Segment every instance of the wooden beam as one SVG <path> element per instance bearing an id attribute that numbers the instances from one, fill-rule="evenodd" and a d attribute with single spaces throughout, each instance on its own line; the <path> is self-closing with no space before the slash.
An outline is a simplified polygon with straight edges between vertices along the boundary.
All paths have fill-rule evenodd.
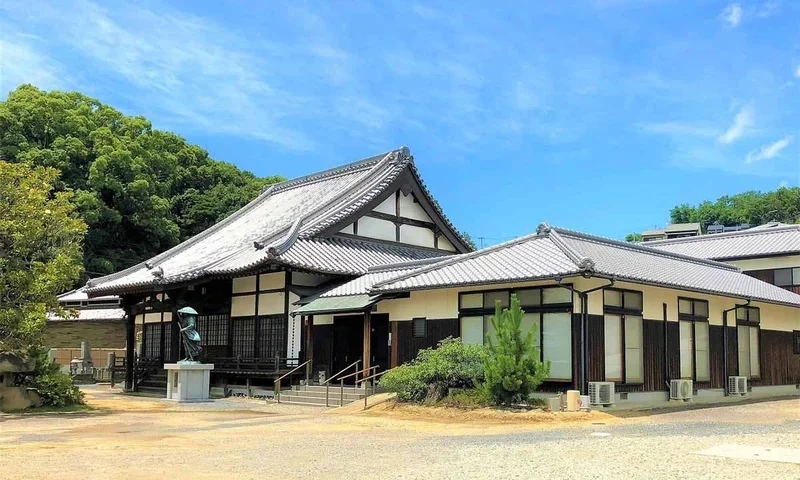
<path id="1" fill-rule="evenodd" d="M 314 347 L 313 342 L 313 315 L 309 316 L 304 316 L 305 327 L 307 334 L 306 332 L 305 360 L 309 361 L 306 367 L 306 377 L 310 379 L 313 373 L 313 351 Z"/>
<path id="2" fill-rule="evenodd" d="M 367 310 L 364 314 L 363 326 L 363 369 L 367 369 L 370 367 L 371 353 L 371 311 Z"/>
<path id="3" fill-rule="evenodd" d="M 391 335 L 390 368 L 398 367 L 399 361 L 399 333 L 398 322 L 394 322 L 390 321 L 391 329 Z"/>
<path id="4" fill-rule="evenodd" d="M 125 367 L 126 371 L 125 384 L 125 390 L 129 392 L 134 390 L 134 382 L 135 342 L 135 325 L 136 313 L 133 307 L 125 297 L 122 301 L 124 305 L 126 328 L 126 360 Z"/>
<path id="5" fill-rule="evenodd" d="M 372 211 L 365 214 L 364 216 L 378 219 L 394 223 L 397 225 L 410 225 L 433 230 L 431 231 L 438 229 L 435 223 L 397 216 L 375 211 Z"/>

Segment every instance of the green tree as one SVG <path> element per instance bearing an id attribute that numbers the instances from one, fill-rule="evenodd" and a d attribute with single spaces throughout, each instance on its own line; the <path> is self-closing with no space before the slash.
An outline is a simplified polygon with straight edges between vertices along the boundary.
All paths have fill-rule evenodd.
<path id="1" fill-rule="evenodd" d="M 495 315 L 490 318 L 494 329 L 494 334 L 487 334 L 487 343 L 484 361 L 484 388 L 497 404 L 508 405 L 527 402 L 530 394 L 535 391 L 549 374 L 550 364 L 541 362 L 539 349 L 534 342 L 535 328 L 523 334 L 521 325 L 524 314 L 516 295 L 512 295 L 510 308 L 501 310 L 500 301 L 496 302 Z"/>
<path id="2" fill-rule="evenodd" d="M 283 180 L 279 177 L 258 178 L 231 165 L 211 159 L 206 151 L 175 134 L 154 129 L 148 120 L 140 116 L 126 116 L 109 106 L 76 92 L 43 91 L 29 85 L 24 85 L 10 93 L 6 101 L 0 103 L 0 158 L 13 162 L 54 168 L 62 174 L 55 186 L 57 190 L 73 189 L 76 209 L 89 228 L 84 249 L 85 270 L 95 275 L 115 272 L 153 256 L 207 228 L 253 199 L 265 185 Z"/>
<path id="3" fill-rule="evenodd" d="M 57 295 L 72 286 L 82 272 L 81 247 L 87 226 L 78 218 L 70 201 L 73 193 L 66 191 L 54 192 L 59 172 L 53 168 L 31 167 L 26 164 L 11 164 L 0 160 L 0 234 L 0 351 L 24 351 L 38 344 L 48 310 L 58 310 Z"/>
<path id="4" fill-rule="evenodd" d="M 637 233 L 631 233 L 627 235 L 626 234 L 625 241 L 628 242 L 641 242 L 643 238 L 641 234 Z"/>
<path id="5" fill-rule="evenodd" d="M 750 191 L 730 196 L 723 196 L 714 201 L 706 200 L 695 206 L 684 204 L 675 207 L 670 211 L 671 223 L 699 222 L 705 227 L 711 224 L 720 224 L 728 226 L 743 224 L 758 225 L 773 221 L 788 223 L 800 223 L 800 187 L 794 187 L 790 188 L 782 187 L 774 191 L 766 192 Z"/>
<path id="6" fill-rule="evenodd" d="M 460 233 L 462 237 L 473 250 L 477 250 L 478 249 L 474 241 L 470 235 L 465 231 L 461 231 Z"/>

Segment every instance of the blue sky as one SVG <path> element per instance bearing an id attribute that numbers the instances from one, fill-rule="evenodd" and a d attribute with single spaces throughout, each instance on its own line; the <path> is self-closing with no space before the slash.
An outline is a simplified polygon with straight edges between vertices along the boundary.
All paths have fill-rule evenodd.
<path id="1" fill-rule="evenodd" d="M 410 147 L 424 178 L 456 225 L 488 243 L 531 232 L 540 221 L 614 237 L 666 223 L 670 207 L 752 189 L 768 190 L 800 183 L 800 4 L 777 0 L 745 2 L 612 0 L 557 2 L 257 2 L 51 2 L 4 0 L 0 2 L 0 98 L 24 81 L 46 89 L 80 90 L 129 114 L 146 115 L 157 128 L 172 130 L 209 150 L 212 156 L 260 174 L 293 177 L 405 145 Z"/>

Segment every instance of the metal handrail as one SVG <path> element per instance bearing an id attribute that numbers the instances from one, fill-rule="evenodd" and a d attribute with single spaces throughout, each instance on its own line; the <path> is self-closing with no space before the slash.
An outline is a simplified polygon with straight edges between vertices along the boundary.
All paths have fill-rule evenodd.
<path id="1" fill-rule="evenodd" d="M 356 376 L 356 383 L 358 383 L 358 375 L 365 372 L 369 372 L 378 368 L 380 367 L 378 365 L 370 367 L 361 370 L 339 378 L 340 381 L 353 376 Z M 363 378 L 362 381 L 363 383 Z"/>
<path id="2" fill-rule="evenodd" d="M 370 395 L 368 393 L 368 386 L 367 381 L 375 378 L 380 377 L 387 373 L 387 372 L 391 370 L 387 370 L 380 372 L 376 373 L 370 376 L 363 379 L 362 381 L 364 384 L 365 391 L 364 404 L 364 409 L 368 408 L 367 407 L 367 400 Z M 375 383 L 373 380 L 373 396 L 375 393 Z"/>
<path id="3" fill-rule="evenodd" d="M 327 379 L 319 385 L 326 385 L 328 384 L 339 375 L 343 373 L 348 370 L 354 366 L 358 365 L 363 360 L 359 359 L 335 374 Z"/>
<path id="4" fill-rule="evenodd" d="M 280 389 L 281 381 L 286 377 L 292 374 L 301 368 L 307 365 L 312 360 L 310 359 L 305 362 L 291 370 L 274 381 L 274 385 L 275 397 L 278 403 L 280 403 Z M 249 391 L 248 394 L 249 396 Z"/>

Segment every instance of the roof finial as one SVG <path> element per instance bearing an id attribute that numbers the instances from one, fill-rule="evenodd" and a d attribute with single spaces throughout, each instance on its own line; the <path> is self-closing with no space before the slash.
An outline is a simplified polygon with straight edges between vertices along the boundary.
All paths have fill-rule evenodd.
<path id="1" fill-rule="evenodd" d="M 551 227 L 545 222 L 543 222 L 538 225 L 536 232 L 538 236 L 539 235 L 549 234 L 551 230 Z"/>

